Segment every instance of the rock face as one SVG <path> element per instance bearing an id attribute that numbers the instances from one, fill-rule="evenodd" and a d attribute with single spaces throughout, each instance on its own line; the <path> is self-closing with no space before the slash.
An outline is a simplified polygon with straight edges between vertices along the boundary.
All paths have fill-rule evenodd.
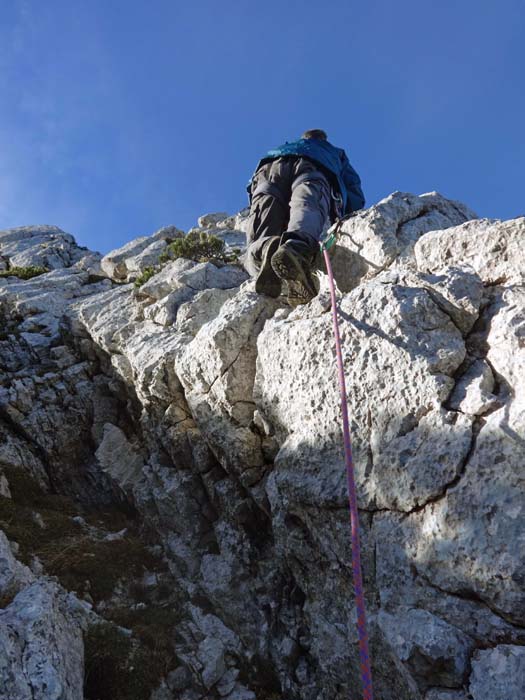
<path id="1" fill-rule="evenodd" d="M 55 228 L 0 232 L 0 254 L 5 265 L 39 264 L 41 236 L 49 243 L 48 273 L 32 279 L 0 278 L 0 526 L 8 536 L 0 536 L 0 674 L 8 698 L 116 698 L 111 679 L 129 679 L 129 696 L 157 700 L 272 700 L 358 700 L 360 684 L 345 475 L 331 319 L 321 267 L 321 293 L 310 304 L 292 309 L 283 302 L 259 295 L 241 267 L 176 259 L 138 288 L 126 283 L 157 260 L 170 238 L 181 234 L 173 226 L 135 241 L 101 259 L 106 280 L 83 266 L 73 239 Z M 333 256 L 339 289 L 339 317 L 350 408 L 375 691 L 380 700 L 504 700 L 525 696 L 525 572 L 522 553 L 525 540 L 525 387 L 523 218 L 505 222 L 480 220 L 465 206 L 434 193 L 420 196 L 397 193 L 346 221 Z M 242 249 L 245 211 L 235 217 L 214 213 L 199 218 L 199 227 Z"/>
<path id="2" fill-rule="evenodd" d="M 369 209 L 356 212 L 342 224 L 339 243 L 334 253 L 333 267 L 341 292 L 350 291 L 365 277 L 374 275 L 397 262 L 403 266 L 412 267 L 414 244 L 427 232 L 453 227 L 476 217 L 474 213 L 461 203 L 446 199 L 435 192 L 417 196 L 408 193 L 396 192 Z"/>
<path id="3" fill-rule="evenodd" d="M 82 698 L 84 677 L 84 653 L 81 622 L 79 618 L 78 609 L 85 613 L 80 605 L 75 607 L 65 592 L 55 584 L 43 581 L 26 587 L 8 607 L 0 611 L 0 648 L 1 652 L 0 673 L 0 697 L 24 700 L 60 698 L 71 700 Z"/>
<path id="4" fill-rule="evenodd" d="M 73 236 L 54 226 L 26 226 L 0 231 L 0 269 L 5 270 L 17 267 L 43 267 L 51 270 L 55 269 L 75 267 L 95 273 L 99 273 L 101 256 L 77 245 Z"/>
<path id="5" fill-rule="evenodd" d="M 116 281 L 131 281 L 138 277 L 146 268 L 157 265 L 162 254 L 170 242 L 183 236 L 183 232 L 173 226 L 166 226 L 149 236 L 142 236 L 131 241 L 120 248 L 112 251 L 104 256 L 101 261 L 102 270 L 110 278 Z"/>

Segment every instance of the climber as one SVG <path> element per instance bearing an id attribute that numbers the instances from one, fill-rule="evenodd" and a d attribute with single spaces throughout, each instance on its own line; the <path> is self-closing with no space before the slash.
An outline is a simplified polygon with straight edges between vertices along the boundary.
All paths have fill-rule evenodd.
<path id="1" fill-rule="evenodd" d="M 250 200 L 250 211 L 247 234 L 248 247 L 244 259 L 244 267 L 256 279 L 255 290 L 276 298 L 281 292 L 282 281 L 286 281 L 288 302 L 293 306 L 310 301 L 317 293 L 312 270 L 322 234 L 328 218 L 332 221 L 363 207 L 365 202 L 359 176 L 350 164 L 344 151 L 330 144 L 324 131 L 319 129 L 305 131 L 300 139 L 271 150 L 259 163 L 248 185 Z"/>

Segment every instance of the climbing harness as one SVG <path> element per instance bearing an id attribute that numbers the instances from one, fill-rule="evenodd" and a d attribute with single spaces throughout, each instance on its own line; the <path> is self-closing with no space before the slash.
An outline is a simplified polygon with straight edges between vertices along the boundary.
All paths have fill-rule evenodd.
<path id="1" fill-rule="evenodd" d="M 321 241 L 320 246 L 323 252 L 329 281 L 339 379 L 343 425 L 344 445 L 349 503 L 351 532 L 353 580 L 357 613 L 357 626 L 359 638 L 359 646 L 360 668 L 363 691 L 363 700 L 373 700 L 371 665 L 369 653 L 364 593 L 361 568 L 358 512 L 351 441 L 349 423 L 347 397 L 339 328 L 338 322 L 335 286 L 328 250 L 335 242 L 339 233 L 342 220 L 340 219 L 328 230 L 325 238 Z"/>

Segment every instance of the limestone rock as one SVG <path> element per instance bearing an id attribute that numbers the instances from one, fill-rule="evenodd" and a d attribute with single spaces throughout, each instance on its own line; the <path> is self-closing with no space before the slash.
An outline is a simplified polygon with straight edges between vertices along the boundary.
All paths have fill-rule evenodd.
<path id="1" fill-rule="evenodd" d="M 127 281 L 133 281 L 147 268 L 158 265 L 162 254 L 166 250 L 168 243 L 163 239 L 150 243 L 142 252 L 126 259 Z"/>
<path id="2" fill-rule="evenodd" d="M 89 273 L 72 268 L 65 269 L 57 268 L 46 274 L 25 281 L 12 279 L 8 280 L 0 280 L 0 304 L 9 307 L 11 317 L 23 318 L 24 322 L 17 326 L 17 330 L 28 333 L 25 337 L 26 342 L 31 342 L 31 335 L 35 335 L 35 340 L 49 344 L 58 336 L 59 322 L 67 307 L 75 300 L 106 289 L 111 284 L 106 280 L 93 284 L 89 284 Z M 42 341 L 41 336 L 47 337 L 48 341 Z"/>
<path id="3" fill-rule="evenodd" d="M 183 232 L 174 226 L 166 226 L 149 236 L 143 236 L 135 239 L 121 247 L 110 252 L 103 257 L 101 263 L 102 269 L 109 278 L 119 281 L 129 281 L 138 275 L 138 273 L 147 267 L 156 264 L 167 243 L 183 236 Z"/>
<path id="4" fill-rule="evenodd" d="M 342 224 L 338 246 L 360 256 L 362 274 L 374 274 L 386 268 L 400 255 L 405 259 L 410 259 L 414 245 L 423 234 L 438 229 L 445 229 L 475 218 L 475 214 L 462 204 L 445 198 L 435 192 L 424 194 L 420 196 L 400 192 L 396 192 L 369 209 L 361 210 L 355 213 Z M 342 275 L 338 276 L 338 286 L 343 291 L 349 291 L 358 283 L 359 277 L 355 272 L 345 281 Z"/>
<path id="5" fill-rule="evenodd" d="M 175 322 L 180 306 L 194 297 L 197 292 L 207 289 L 231 289 L 237 287 L 248 278 L 247 273 L 237 265 L 226 265 L 219 267 L 209 262 L 198 263 L 181 258 L 169 264 L 140 288 L 140 295 L 155 299 L 159 302 L 145 308 L 144 315 L 162 326 L 168 326 Z"/>
<path id="6" fill-rule="evenodd" d="M 140 287 L 140 295 L 150 297 L 156 300 L 162 299 L 177 288 L 185 286 L 185 279 L 180 277 L 185 273 L 195 268 L 199 264 L 194 261 L 183 258 L 179 258 L 167 264 L 156 274 Z M 209 265 L 207 262 L 200 265 Z"/>
<path id="7" fill-rule="evenodd" d="M 525 254 L 523 244 L 525 233 L 525 218 L 521 217 L 513 220 L 503 221 L 485 219 L 472 221 L 445 230 L 434 230 L 421 238 L 415 246 L 415 254 L 419 270 L 426 272 L 433 272 L 445 266 L 459 264 L 470 265 L 486 284 L 502 283 L 523 285 L 525 280 Z"/>
<path id="8" fill-rule="evenodd" d="M 241 254 L 246 248 L 246 234 L 242 231 L 234 229 L 216 229 L 209 232 L 224 241 L 226 251 L 236 251 Z"/>
<path id="9" fill-rule="evenodd" d="M 360 686 L 355 607 L 351 589 L 351 549 L 332 323 L 325 275 L 319 271 L 320 295 L 296 310 L 254 292 L 254 284 L 239 267 L 174 260 L 140 288 L 98 280 L 97 258 L 50 230 L 50 245 L 65 245 L 62 266 L 28 282 L 10 278 L 0 280 L 0 469 L 10 487 L 0 499 L 10 513 L 21 492 L 21 478 L 37 478 L 45 499 L 66 495 L 83 503 L 79 525 L 85 535 L 92 531 L 89 512 L 110 506 L 133 511 L 139 537 L 146 532 L 167 570 L 146 571 L 137 583 L 145 602 L 132 600 L 123 580 L 113 588 L 111 600 L 93 601 L 109 617 L 114 605 L 153 624 L 159 609 L 148 605 L 164 598 L 159 645 L 178 660 L 155 685 L 153 697 L 248 699 L 265 695 L 306 700 L 346 700 Z M 343 251 L 338 301 L 357 481 L 363 567 L 376 695 L 384 700 L 485 700 L 483 678 L 496 698 L 501 678 L 521 673 L 521 649 L 525 643 L 523 475 L 525 432 L 523 329 L 525 304 L 517 239 L 521 222 L 464 222 L 474 215 L 465 207 L 434 194 L 419 197 L 397 193 L 348 220 L 333 261 Z M 38 610 L 42 621 L 41 648 L 57 654 L 52 672 L 68 675 L 70 658 L 82 674 L 77 639 L 83 624 L 58 590 Z M 57 585 L 44 578 L 46 562 L 34 559 L 31 573 L 15 561 L 13 548 L 1 539 L 6 612 L 26 621 L 26 605 L 16 607 L 24 592 Z M 133 243 L 106 260 L 119 282 L 132 278 L 165 247 L 169 231 Z M 23 683 L 9 697 L 23 697 L 28 684 L 18 647 L 32 636 L 17 622 L 17 639 L 7 631 L 8 661 L 0 670 Z M 244 236 L 246 213 L 201 219 L 201 229 L 225 237 Z M 28 524 L 47 536 L 51 526 L 44 510 L 30 503 Z M 100 542 L 127 542 L 120 525 L 100 535 Z M 10 240 L 21 253 L 28 233 L 17 231 Z M 72 638 L 61 644 L 65 619 Z M 0 239 L 0 265 L 8 265 Z M 510 685 L 515 698 L 524 693 Z M 141 643 L 130 630 L 132 645 Z"/>
<path id="10" fill-rule="evenodd" d="M 494 295 L 492 304 L 487 311 L 487 323 L 491 324 L 485 341 L 488 347 L 487 358 L 500 380 L 505 382 L 507 386 L 512 388 L 518 406 L 523 407 L 522 400 L 525 383 L 525 348 L 524 344 L 525 328 L 525 289 L 511 286 L 509 289 L 503 288 Z"/>
<path id="11" fill-rule="evenodd" d="M 489 416 L 477 439 L 476 446 L 462 479 L 446 500 L 430 506 L 418 526 L 425 535 L 414 553 L 420 570 L 441 588 L 453 592 L 471 591 L 509 621 L 522 625 L 525 618 L 523 583 L 523 561 L 512 544 L 525 538 L 525 520 L 523 516 L 523 500 L 521 495 L 524 485 L 519 466 L 523 459 L 523 430 L 516 432 L 515 419 L 522 425 L 523 415 L 511 407 L 507 410 L 501 409 Z M 472 567 L 469 561 L 476 561 L 476 566 Z"/>
<path id="12" fill-rule="evenodd" d="M 425 610 L 409 609 L 392 614 L 381 612 L 379 618 L 381 628 L 389 642 L 394 648 L 398 657 L 407 664 L 423 691 L 431 686 L 461 687 L 467 670 L 472 646 L 471 640 L 463 633 Z"/>
<path id="13" fill-rule="evenodd" d="M 0 468 L 7 468 L 18 470 L 23 474 L 29 474 L 35 481 L 41 487 L 45 490 L 49 487 L 49 479 L 42 462 L 35 450 L 22 438 L 0 424 Z M 6 391 L 3 395 L 0 391 L 0 410 L 8 410 L 9 402 L 11 399 L 11 393 Z"/>
<path id="14" fill-rule="evenodd" d="M 237 292 L 236 288 L 230 289 L 216 289 L 204 290 L 198 293 L 189 301 L 180 306 L 177 314 L 176 327 L 181 333 L 188 334 L 195 336 L 201 327 L 219 315 L 220 310 L 225 302 L 232 298 Z"/>
<path id="15" fill-rule="evenodd" d="M 0 598 L 7 599 L 14 596 L 23 588 L 31 584 L 35 578 L 29 568 L 18 562 L 13 554 L 11 546 L 4 533 L 0 529 Z"/>
<path id="16" fill-rule="evenodd" d="M 0 695 L 2 699 L 32 700 L 36 698 L 43 700 L 55 700 L 60 697 L 66 700 L 80 700 L 83 696 L 83 655 L 82 624 L 78 614 L 81 607 L 73 604 L 72 597 L 67 596 L 58 585 L 45 581 L 37 581 L 19 593 L 11 604 L 0 613 Z"/>
<path id="17" fill-rule="evenodd" d="M 198 226 L 201 228 L 208 228 L 213 227 L 217 225 L 221 222 L 229 218 L 229 215 L 225 212 L 219 212 L 217 213 L 212 213 L 203 215 L 198 218 Z"/>
<path id="18" fill-rule="evenodd" d="M 103 470 L 107 473 L 124 489 L 128 483 L 137 481 L 141 474 L 144 464 L 144 460 L 137 452 L 130 443 L 121 429 L 114 425 L 107 423 L 104 427 L 104 431 L 102 440 L 95 454 Z"/>
<path id="19" fill-rule="evenodd" d="M 199 217 L 198 222 L 199 228 L 204 230 L 208 235 L 212 235 L 222 239 L 225 243 L 227 250 L 237 249 L 242 252 L 246 247 L 246 234 L 249 211 L 248 207 L 232 217 L 224 212 L 209 214 Z"/>
<path id="20" fill-rule="evenodd" d="M 341 325 L 354 434 L 354 454 L 362 507 L 387 507 L 408 510 L 439 494 L 458 472 L 470 444 L 470 421 L 461 416 L 449 415 L 441 406 L 454 384 L 450 376 L 461 363 L 466 352 L 458 329 L 435 304 L 425 290 L 373 282 L 356 290 L 341 300 Z M 281 448 L 276 460 L 279 466 L 270 479 L 282 482 L 289 494 L 315 504 L 331 503 L 344 504 L 346 500 L 341 438 L 339 432 L 339 403 L 332 348 L 330 315 L 308 318 L 308 311 L 298 311 L 283 320 L 269 321 L 258 341 L 258 368 L 255 386 L 257 407 L 275 429 Z"/>
<path id="21" fill-rule="evenodd" d="M 41 226 L 24 226 L 0 231 L 0 257 L 9 261 L 9 267 L 23 267 L 34 266 L 45 267 L 51 270 L 72 266 L 85 257 L 86 249 L 77 246 L 74 237 L 55 226 L 39 225 Z"/>
<path id="22" fill-rule="evenodd" d="M 186 348 L 178 364 L 178 373 L 186 392 L 187 400 L 198 425 L 206 432 L 210 446 L 226 469 L 231 469 L 239 475 L 243 483 L 251 484 L 260 479 L 264 464 L 259 438 L 250 428 L 254 410 L 252 390 L 255 373 L 256 351 L 256 340 L 266 320 L 277 308 L 278 302 L 256 294 L 247 286 L 222 306 L 217 317 L 202 327 Z"/>
<path id="23" fill-rule="evenodd" d="M 99 252 L 86 251 L 84 255 L 77 260 L 72 267 L 88 272 L 90 276 L 97 278 L 103 278 L 106 276 L 101 265 L 102 256 Z"/>
<path id="24" fill-rule="evenodd" d="M 475 360 L 464 373 L 456 384 L 449 401 L 450 408 L 473 416 L 482 415 L 488 411 L 499 406 L 499 402 L 497 398 L 493 393 L 495 386 L 494 376 L 488 363 L 484 360 Z"/>
<path id="25" fill-rule="evenodd" d="M 503 644 L 491 649 L 475 651 L 472 662 L 472 672 L 469 689 L 471 697 L 475 700 L 505 700 L 523 697 L 525 693 L 525 648 Z"/>
<path id="26" fill-rule="evenodd" d="M 70 316 L 72 325 L 72 332 L 79 335 L 86 334 L 86 328 L 91 336 L 104 351 L 120 353 L 120 342 L 126 334 L 126 330 L 133 331 L 133 323 L 142 317 L 140 310 L 136 305 L 131 294 L 132 286 L 129 286 L 119 286 L 89 297 L 84 301 L 73 305 Z"/>

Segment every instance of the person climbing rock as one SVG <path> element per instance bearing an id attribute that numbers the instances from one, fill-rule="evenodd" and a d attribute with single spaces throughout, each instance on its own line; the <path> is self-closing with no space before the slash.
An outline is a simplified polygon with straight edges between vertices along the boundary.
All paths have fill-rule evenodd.
<path id="1" fill-rule="evenodd" d="M 288 302 L 293 306 L 310 301 L 317 293 L 312 270 L 325 224 L 328 218 L 332 221 L 363 207 L 365 202 L 359 176 L 350 163 L 344 151 L 330 144 L 324 131 L 319 129 L 311 129 L 302 134 L 301 138 L 269 151 L 260 161 L 248 185 L 250 200 L 250 211 L 247 234 L 247 249 L 244 259 L 244 265 L 250 275 L 256 279 L 255 288 L 258 293 L 276 297 L 282 292 L 282 283 L 286 281 Z"/>

